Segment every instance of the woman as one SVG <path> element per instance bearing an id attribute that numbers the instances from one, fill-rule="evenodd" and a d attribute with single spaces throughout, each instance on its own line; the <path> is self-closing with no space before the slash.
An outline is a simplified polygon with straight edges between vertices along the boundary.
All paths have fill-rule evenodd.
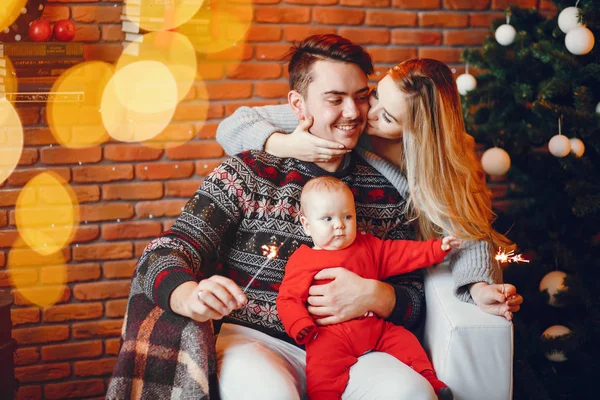
<path id="1" fill-rule="evenodd" d="M 417 223 L 421 239 L 440 237 L 445 233 L 470 242 L 451 263 L 455 284 L 455 294 L 461 300 L 475 303 L 486 312 L 512 319 L 512 313 L 518 311 L 523 300 L 513 285 L 503 284 L 499 266 L 490 259 L 492 250 L 498 246 L 507 247 L 510 243 L 507 238 L 492 229 L 491 224 L 494 218 L 489 191 L 485 188 L 485 176 L 474 154 L 474 141 L 465 131 L 459 97 L 452 74 L 445 64 L 431 59 L 411 59 L 393 67 L 379 83 L 371 96 L 366 133 L 357 150 L 361 156 L 388 178 L 406 199 L 406 216 Z M 216 138 L 230 155 L 249 149 L 260 149 L 280 157 L 292 157 L 311 162 L 327 161 L 333 157 L 340 157 L 351 151 L 336 143 L 310 135 L 311 120 L 298 122 L 288 105 L 251 108 L 242 107 L 219 125 Z M 477 263 L 460 261 L 461 256 L 464 260 L 481 260 Z"/>

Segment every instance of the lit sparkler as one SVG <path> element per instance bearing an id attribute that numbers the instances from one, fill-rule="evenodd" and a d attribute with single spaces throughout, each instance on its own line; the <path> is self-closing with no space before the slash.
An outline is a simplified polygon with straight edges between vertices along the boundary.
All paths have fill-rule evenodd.
<path id="1" fill-rule="evenodd" d="M 268 263 L 269 261 L 278 256 L 278 252 L 280 247 L 285 243 L 281 242 L 279 246 L 271 244 L 272 245 L 262 245 L 261 248 L 263 252 L 263 256 L 267 257 L 267 259 L 253 276 L 246 286 L 244 287 L 243 292 L 246 293 L 248 289 L 254 281 L 255 279 L 261 272 Z"/>
<path id="2" fill-rule="evenodd" d="M 506 252 L 501 248 L 499 248 L 499 249 L 495 256 L 495 259 L 501 263 L 514 263 L 512 262 L 518 263 L 520 262 L 529 263 L 530 261 L 526 259 L 522 258 L 522 254 L 515 254 L 514 250 L 508 251 L 510 252 Z"/>

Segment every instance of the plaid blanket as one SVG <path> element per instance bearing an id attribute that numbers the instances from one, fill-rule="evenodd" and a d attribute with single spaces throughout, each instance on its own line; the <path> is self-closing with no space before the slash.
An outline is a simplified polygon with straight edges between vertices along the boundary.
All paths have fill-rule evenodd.
<path id="1" fill-rule="evenodd" d="M 106 399 L 192 399 L 199 400 L 213 398 L 218 398 L 218 386 L 216 382 L 216 362 L 215 339 L 211 322 L 199 323 L 171 312 L 166 311 L 152 303 L 139 289 L 139 282 L 134 278 L 123 327 L 121 345 L 117 362 L 107 392 Z"/>

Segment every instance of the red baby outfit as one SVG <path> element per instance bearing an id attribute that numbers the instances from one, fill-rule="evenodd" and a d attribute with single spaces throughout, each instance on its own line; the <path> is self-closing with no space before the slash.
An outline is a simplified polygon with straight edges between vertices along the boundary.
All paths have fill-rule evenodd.
<path id="1" fill-rule="evenodd" d="M 390 276 L 406 273 L 441 262 L 447 253 L 441 249 L 441 240 L 430 239 L 424 242 L 400 240 L 382 240 L 368 234 L 358 233 L 353 244 L 343 250 L 315 250 L 305 245 L 297 249 L 289 259 L 285 269 L 285 275 L 276 301 L 279 315 L 287 333 L 300 344 L 306 344 L 307 358 L 307 390 L 310 400 L 340 399 L 349 379 L 349 369 L 356 362 L 358 357 L 370 351 L 386 352 L 420 373 L 433 368 L 424 350 L 415 336 L 403 327 L 395 325 L 376 316 L 358 318 L 339 324 L 317 327 L 306 306 L 309 288 L 313 282 L 313 278 L 320 270 L 331 267 L 343 267 L 365 278 L 382 280 Z M 313 329 L 299 342 L 297 336 L 306 327 Z"/>

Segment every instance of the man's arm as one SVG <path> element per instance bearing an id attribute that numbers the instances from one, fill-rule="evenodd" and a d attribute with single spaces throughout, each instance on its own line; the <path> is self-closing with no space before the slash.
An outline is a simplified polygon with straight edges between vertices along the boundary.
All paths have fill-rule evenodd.
<path id="1" fill-rule="evenodd" d="M 285 104 L 284 105 L 255 107 L 240 107 L 230 116 L 224 119 L 218 126 L 216 136 L 218 142 L 224 149 L 227 154 L 237 154 L 246 150 L 257 150 L 264 151 L 266 142 L 273 133 L 291 133 L 298 125 L 298 121 L 289 105 Z"/>
<path id="2" fill-rule="evenodd" d="M 171 294 L 180 286 L 192 287 L 190 282 L 197 282 L 211 275 L 211 271 L 207 271 L 202 268 L 204 260 L 216 257 L 217 250 L 223 237 L 236 226 L 240 216 L 239 201 L 235 196 L 235 192 L 227 189 L 232 183 L 219 179 L 219 174 L 226 174 L 232 171 L 232 160 L 227 160 L 218 167 L 205 180 L 194 196 L 189 200 L 184 209 L 171 228 L 159 237 L 148 244 L 137 265 L 135 273 L 146 296 L 157 305 L 166 310 L 174 311 L 171 307 Z"/>

